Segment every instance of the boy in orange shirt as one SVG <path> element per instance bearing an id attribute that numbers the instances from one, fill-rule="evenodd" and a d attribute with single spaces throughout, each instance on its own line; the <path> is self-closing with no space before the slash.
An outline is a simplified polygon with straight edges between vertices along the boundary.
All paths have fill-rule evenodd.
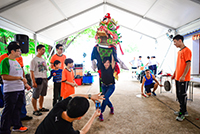
<path id="1" fill-rule="evenodd" d="M 173 39 L 175 47 L 180 48 L 180 49 L 178 52 L 177 59 L 176 68 L 174 73 L 172 77 L 172 79 L 175 79 L 176 85 L 176 93 L 178 100 L 180 104 L 180 111 L 174 112 L 175 115 L 179 115 L 176 118 L 177 121 L 183 121 L 185 118 L 185 116 L 188 116 L 187 107 L 186 109 L 187 99 L 187 92 L 188 86 L 190 79 L 191 65 L 191 61 L 192 53 L 190 49 L 184 45 L 183 41 L 184 39 L 184 37 L 180 35 L 176 35 Z"/>
<path id="2" fill-rule="evenodd" d="M 50 61 L 51 65 L 51 69 L 54 69 L 54 61 L 59 60 L 61 62 L 61 66 L 60 69 L 64 69 L 65 65 L 64 60 L 65 62 L 66 57 L 63 53 L 64 49 L 62 44 L 58 44 L 57 43 L 56 48 L 57 53 L 52 56 Z"/>
<path id="3" fill-rule="evenodd" d="M 71 69 L 73 66 L 73 60 L 71 58 L 67 58 L 65 61 L 65 65 L 67 66 L 65 68 L 62 72 L 62 76 L 61 91 L 61 97 L 64 99 L 70 96 L 71 94 L 75 94 L 75 87 L 77 87 L 78 86 L 74 80 L 74 73 L 72 69 Z"/>

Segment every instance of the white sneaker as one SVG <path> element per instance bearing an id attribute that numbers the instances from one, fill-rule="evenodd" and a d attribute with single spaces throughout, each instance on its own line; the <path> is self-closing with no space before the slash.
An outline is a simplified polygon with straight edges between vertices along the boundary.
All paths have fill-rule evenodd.
<path id="1" fill-rule="evenodd" d="M 179 111 L 175 111 L 174 113 L 175 115 L 179 115 Z M 185 116 L 189 116 L 188 112 L 186 111 L 184 115 Z"/>

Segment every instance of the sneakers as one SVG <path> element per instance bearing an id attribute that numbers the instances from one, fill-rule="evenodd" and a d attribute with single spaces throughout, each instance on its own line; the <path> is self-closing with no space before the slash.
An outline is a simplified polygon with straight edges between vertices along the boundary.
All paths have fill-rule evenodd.
<path id="1" fill-rule="evenodd" d="M 148 95 L 144 94 L 142 94 L 142 97 L 146 98 L 150 97 Z"/>
<path id="2" fill-rule="evenodd" d="M 101 113 L 99 117 L 100 122 L 101 121 L 105 121 L 104 120 L 102 113 Z"/>
<path id="3" fill-rule="evenodd" d="M 43 114 L 39 111 L 33 111 L 33 115 L 39 116 Z"/>
<path id="4" fill-rule="evenodd" d="M 41 112 L 48 112 L 49 110 L 50 109 L 43 108 L 38 110 Z"/>
<path id="5" fill-rule="evenodd" d="M 26 116 L 22 118 L 21 117 L 21 121 L 27 120 L 31 120 L 33 118 L 30 116 Z"/>
<path id="6" fill-rule="evenodd" d="M 151 93 L 155 96 L 156 96 L 156 93 L 154 92 Z"/>
<path id="7" fill-rule="evenodd" d="M 29 129 L 28 128 L 23 126 L 18 129 L 12 129 L 13 132 L 25 132 Z"/>
<path id="8" fill-rule="evenodd" d="M 177 121 L 183 121 L 185 118 L 185 116 L 180 112 L 178 116 L 176 118 Z"/>
<path id="9" fill-rule="evenodd" d="M 114 107 L 111 107 L 110 110 L 110 114 L 114 114 Z"/>
<path id="10" fill-rule="evenodd" d="M 174 113 L 175 115 L 179 115 L 180 112 L 179 111 L 175 111 Z M 186 111 L 184 115 L 185 116 L 189 116 L 188 112 Z"/>

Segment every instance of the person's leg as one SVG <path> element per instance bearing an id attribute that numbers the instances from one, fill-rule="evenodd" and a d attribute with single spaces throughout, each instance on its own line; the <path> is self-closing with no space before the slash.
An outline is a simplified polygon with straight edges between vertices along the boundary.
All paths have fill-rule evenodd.
<path id="1" fill-rule="evenodd" d="M 40 94 L 39 101 L 39 108 L 42 109 L 43 107 L 44 96 L 41 96 Z"/>
<path id="2" fill-rule="evenodd" d="M 9 93 L 4 93 L 4 107 L 3 112 L 1 118 L 1 126 L 0 133 L 7 133 L 9 134 L 11 132 L 10 129 L 12 121 L 12 114 L 15 106 L 16 98 L 16 94 L 15 92 L 11 92 Z"/>
<path id="3" fill-rule="evenodd" d="M 186 108 L 187 100 L 187 96 L 188 82 L 180 82 L 180 112 L 183 114 L 185 114 L 186 110 L 187 112 Z"/>
<path id="4" fill-rule="evenodd" d="M 39 108 L 41 109 L 38 109 L 42 112 L 46 112 L 50 110 L 43 107 L 44 97 L 45 95 L 46 97 L 47 89 L 47 79 L 43 79 L 43 81 L 41 85 L 43 85 L 41 87 L 41 91 L 39 99 Z"/>
<path id="5" fill-rule="evenodd" d="M 151 89 L 150 85 L 145 85 L 145 87 L 146 95 L 151 96 L 151 90 L 149 89 Z"/>
<path id="6" fill-rule="evenodd" d="M 32 97 L 32 104 L 35 112 L 36 111 L 38 110 L 37 107 L 37 99 L 36 99 Z"/>
<path id="7" fill-rule="evenodd" d="M 57 103 L 58 93 L 58 87 L 57 83 L 54 82 L 53 95 L 53 106 Z"/>
<path id="8" fill-rule="evenodd" d="M 180 100 L 181 100 L 180 97 L 180 87 L 179 89 L 180 85 L 179 87 L 180 83 L 180 82 L 176 80 L 175 82 L 176 90 L 176 94 L 179 104 L 181 103 Z"/>
<path id="9" fill-rule="evenodd" d="M 101 89 L 102 87 L 102 96 L 103 94 L 105 99 L 105 93 L 107 92 L 108 88 L 108 86 L 107 86 L 103 84 L 102 83 Z M 104 102 L 105 101 L 104 99 L 101 105 L 101 113 L 103 113 L 105 109 L 106 105 Z"/>
<path id="10" fill-rule="evenodd" d="M 37 100 L 39 97 L 40 89 L 40 85 L 37 85 L 37 88 L 33 88 L 32 102 L 32 105 L 34 109 L 34 111 L 38 111 L 37 106 Z"/>
<path id="11" fill-rule="evenodd" d="M 24 96 L 24 91 L 19 91 L 21 92 L 17 92 L 16 101 L 15 107 L 14 108 L 12 117 L 13 129 L 19 129 L 22 125 L 20 118 L 21 106 L 22 108 Z"/>
<path id="12" fill-rule="evenodd" d="M 155 91 L 158 87 L 158 83 L 154 83 L 153 90 L 154 93 Z"/>
<path id="13" fill-rule="evenodd" d="M 103 113 L 105 109 L 105 108 L 107 104 L 109 108 L 113 107 L 112 103 L 110 102 L 109 97 L 111 96 L 115 89 L 115 85 L 109 85 L 107 88 L 107 89 L 104 95 L 105 100 L 103 100 L 102 106 L 104 107 L 101 107 L 101 113 Z"/>
<path id="14" fill-rule="evenodd" d="M 61 91 L 61 83 L 57 84 L 59 85 L 58 88 L 58 101 L 61 101 L 62 99 L 61 95 L 60 97 Z"/>
<path id="15" fill-rule="evenodd" d="M 157 66 L 155 64 L 154 67 L 155 74 L 154 74 L 156 78 L 157 72 Z"/>
<path id="16" fill-rule="evenodd" d="M 20 119 L 21 118 L 27 117 L 26 116 L 27 112 L 26 107 L 26 99 L 24 94 L 22 109 L 21 107 Z"/>

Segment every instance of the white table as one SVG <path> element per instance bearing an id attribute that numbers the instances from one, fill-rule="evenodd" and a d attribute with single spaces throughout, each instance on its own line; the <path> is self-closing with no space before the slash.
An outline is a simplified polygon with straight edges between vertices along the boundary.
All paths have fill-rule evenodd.
<path id="1" fill-rule="evenodd" d="M 190 83 L 189 94 L 189 98 L 188 99 L 192 101 L 193 101 L 193 89 L 194 83 L 200 83 L 200 78 L 191 78 Z"/>

